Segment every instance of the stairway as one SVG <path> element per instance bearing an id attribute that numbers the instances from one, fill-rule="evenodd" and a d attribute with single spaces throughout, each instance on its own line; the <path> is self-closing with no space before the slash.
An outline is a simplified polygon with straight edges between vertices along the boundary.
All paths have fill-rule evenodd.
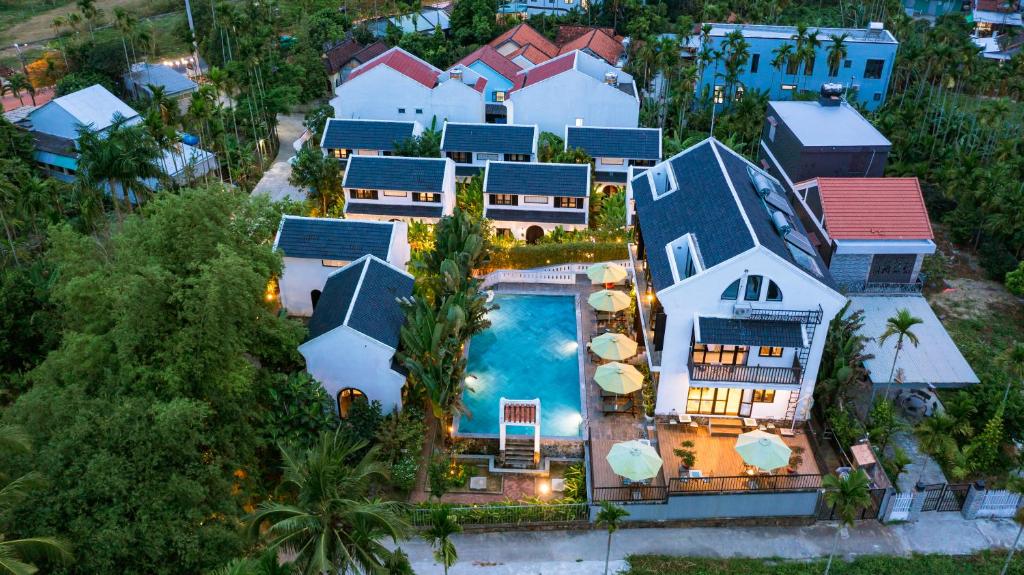
<path id="1" fill-rule="evenodd" d="M 507 437 L 505 449 L 502 453 L 501 460 L 502 466 L 506 468 L 525 469 L 534 469 L 536 465 L 534 458 L 534 448 L 532 439 Z"/>

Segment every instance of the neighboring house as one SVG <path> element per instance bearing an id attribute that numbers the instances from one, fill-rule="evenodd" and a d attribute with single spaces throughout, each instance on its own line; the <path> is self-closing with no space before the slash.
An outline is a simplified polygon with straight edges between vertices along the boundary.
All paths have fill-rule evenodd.
<path id="1" fill-rule="evenodd" d="M 967 20 L 975 26 L 973 36 L 977 38 L 991 37 L 996 34 L 1016 33 L 1024 24 L 1019 0 L 971 0 L 971 8 Z"/>
<path id="2" fill-rule="evenodd" d="M 494 161 L 487 161 L 483 182 L 484 204 L 484 218 L 491 220 L 497 236 L 510 236 L 533 243 L 556 228 L 571 229 L 585 229 L 588 224 L 590 183 L 590 166 L 581 164 L 533 163 Z"/>
<path id="3" fill-rule="evenodd" d="M 526 68 L 546 61 L 558 55 L 560 50 L 556 44 L 525 23 L 513 27 L 487 44 L 502 55 L 522 68 Z"/>
<path id="4" fill-rule="evenodd" d="M 346 81 L 352 70 L 387 51 L 389 47 L 383 42 L 375 42 L 368 45 L 361 44 L 351 37 L 336 44 L 324 53 L 324 63 L 332 87 L 336 88 Z"/>
<path id="5" fill-rule="evenodd" d="M 576 50 L 521 72 L 507 102 L 509 124 L 535 124 L 543 131 L 561 134 L 567 125 L 580 126 L 588 125 L 614 127 L 638 127 L 640 100 L 633 77 L 602 60 L 586 53 Z"/>
<path id="6" fill-rule="evenodd" d="M 401 392 L 406 380 L 405 371 L 394 358 L 400 342 L 400 330 L 406 318 L 400 301 L 412 296 L 414 280 L 410 274 L 369 253 L 329 275 L 309 323 L 309 339 L 297 348 L 305 358 L 307 370 L 337 402 L 339 415 L 345 419 L 354 401 L 379 401 L 385 413 L 401 408 Z"/>
<path id="7" fill-rule="evenodd" d="M 325 155 L 338 159 L 343 168 L 347 166 L 348 158 L 355 155 L 362 156 L 393 156 L 396 145 L 400 142 L 421 134 L 424 128 L 418 122 L 412 121 L 407 122 L 359 119 L 342 119 L 332 118 L 327 121 L 319 147 Z"/>
<path id="8" fill-rule="evenodd" d="M 455 162 L 457 177 L 467 179 L 481 173 L 489 161 L 535 162 L 537 158 L 538 131 L 536 126 L 507 125 L 497 124 L 470 124 L 447 122 L 443 130 L 440 147 L 443 156 Z"/>
<path id="9" fill-rule="evenodd" d="M 591 0 L 508 0 L 499 6 L 498 13 L 504 15 L 515 15 L 525 18 L 538 14 L 553 15 L 563 15 L 572 11 L 587 10 L 591 4 Z"/>
<path id="10" fill-rule="evenodd" d="M 101 133 L 109 129 L 118 116 L 124 118 L 127 125 L 134 125 L 142 122 L 142 118 L 134 109 L 98 84 L 79 91 L 56 98 L 32 110 L 18 125 L 30 131 L 34 138 L 36 149 L 34 156 L 39 168 L 49 176 L 68 182 L 73 181 L 77 172 L 79 155 L 77 145 L 80 128 L 86 127 Z M 217 168 L 216 156 L 206 151 L 180 142 L 174 149 L 165 151 L 157 163 L 167 176 L 182 185 Z M 152 189 L 158 188 L 160 183 L 154 180 L 145 182 Z"/>
<path id="11" fill-rule="evenodd" d="M 395 47 L 353 70 L 346 81 L 335 89 L 336 97 L 331 100 L 337 118 L 356 118 L 405 121 L 416 120 L 427 126 L 436 118 L 438 125 L 445 121 L 483 122 L 485 118 L 484 94 L 487 82 L 484 77 L 466 68 L 456 67 L 444 72 L 399 48 Z"/>
<path id="12" fill-rule="evenodd" d="M 698 96 L 712 98 L 716 104 L 723 104 L 726 97 L 741 98 L 744 90 L 766 91 L 771 100 L 791 100 L 797 92 L 805 90 L 816 91 L 823 83 L 839 83 L 844 86 L 850 99 L 857 99 L 867 110 L 876 110 L 885 102 L 899 42 L 878 23 L 873 23 L 866 29 L 838 28 L 809 28 L 808 33 L 817 32 L 816 37 L 820 43 L 811 67 L 806 67 L 804 61 L 794 59 L 778 68 L 773 66 L 774 51 L 784 44 L 795 45 L 796 28 L 791 26 L 748 25 L 736 24 L 712 24 L 707 46 L 700 46 L 699 51 L 709 49 L 719 53 L 729 52 L 724 45 L 730 32 L 739 30 L 748 44 L 749 59 L 739 75 L 735 93 L 724 81 L 724 62 L 718 58 L 705 66 L 696 87 Z M 837 69 L 830 69 L 828 62 L 828 48 L 832 43 L 830 36 L 848 35 L 844 42 L 847 53 Z"/>
<path id="13" fill-rule="evenodd" d="M 911 17 L 933 19 L 952 12 L 961 12 L 964 3 L 963 0 L 904 0 L 903 4 L 906 14 Z"/>
<path id="14" fill-rule="evenodd" d="M 567 126 L 564 137 L 566 150 L 581 149 L 591 156 L 595 169 L 594 182 L 604 187 L 603 192 L 610 193 L 616 191 L 625 185 L 631 167 L 647 168 L 661 160 L 662 152 L 661 130 L 656 128 L 618 128 L 583 126 Z"/>
<path id="15" fill-rule="evenodd" d="M 484 45 L 461 60 L 455 65 L 470 69 L 487 80 L 486 89 L 484 96 L 486 104 L 486 121 L 493 123 L 505 123 L 507 111 L 503 104 L 512 88 L 514 79 L 521 69 L 519 65 L 513 62 L 488 45 Z"/>
<path id="16" fill-rule="evenodd" d="M 441 8 L 429 7 L 424 7 L 421 11 L 388 18 L 380 18 L 367 22 L 367 26 L 373 35 L 378 38 L 386 38 L 388 31 L 389 25 L 399 28 L 403 34 L 433 34 L 437 29 L 446 34 L 450 29 L 450 17 L 447 11 Z"/>
<path id="17" fill-rule="evenodd" d="M 1001 33 L 997 31 L 993 31 L 991 36 L 982 37 L 972 36 L 972 40 L 981 50 L 981 56 L 988 59 L 1000 61 L 1008 61 L 1018 54 L 1024 46 L 1024 31 L 1018 28 L 1013 31 Z"/>
<path id="18" fill-rule="evenodd" d="M 603 28 L 592 28 L 583 30 L 583 33 L 570 40 L 560 43 L 560 55 L 576 50 L 581 50 L 591 55 L 602 59 L 609 64 L 620 68 L 625 64 L 626 52 L 622 39 L 615 36 L 613 31 L 610 32 Z"/>
<path id="19" fill-rule="evenodd" d="M 725 416 L 798 421 L 807 419 L 829 323 L 847 300 L 837 289 L 828 270 L 810 243 L 780 184 L 765 172 L 712 137 L 635 176 L 629 184 L 637 210 L 636 247 L 631 247 L 637 296 L 650 370 L 658 378 L 656 413 Z"/>
<path id="20" fill-rule="evenodd" d="M 406 269 L 410 256 L 407 234 L 407 225 L 403 222 L 384 222 L 305 217 L 285 215 L 282 219 L 274 244 L 274 250 L 283 253 L 284 268 L 278 282 L 281 304 L 289 315 L 306 316 L 312 315 L 328 277 L 342 267 L 368 254 L 385 261 L 400 269 Z"/>
<path id="21" fill-rule="evenodd" d="M 123 79 L 127 90 L 137 98 L 152 98 L 151 85 L 163 88 L 165 96 L 172 99 L 180 99 L 189 96 L 198 89 L 198 85 L 192 79 L 170 67 L 162 64 L 153 64 L 141 62 L 132 65 L 131 72 L 125 74 Z"/>
<path id="22" fill-rule="evenodd" d="M 449 159 L 429 158 L 354 156 L 349 159 L 343 182 L 345 197 L 345 215 L 350 218 L 386 221 L 403 221 L 420 220 L 432 223 L 453 212 L 455 198 L 455 164 Z"/>
<path id="23" fill-rule="evenodd" d="M 827 92 L 817 101 L 801 101 L 769 102 L 759 148 L 759 160 L 765 168 L 791 188 L 795 183 L 816 177 L 882 177 L 892 144 L 875 127 L 850 105 Z"/>

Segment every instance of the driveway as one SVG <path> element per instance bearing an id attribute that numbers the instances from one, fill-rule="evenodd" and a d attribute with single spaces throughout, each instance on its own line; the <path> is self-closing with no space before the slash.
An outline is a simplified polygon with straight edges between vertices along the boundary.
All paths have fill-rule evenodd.
<path id="1" fill-rule="evenodd" d="M 305 200 L 305 193 L 287 182 L 291 174 L 291 167 L 287 160 L 296 154 L 292 144 L 305 131 L 302 114 L 278 115 L 278 132 L 280 140 L 279 152 L 274 162 L 254 188 L 252 195 L 262 194 L 267 195 L 274 201 L 289 199 L 300 201 Z"/>

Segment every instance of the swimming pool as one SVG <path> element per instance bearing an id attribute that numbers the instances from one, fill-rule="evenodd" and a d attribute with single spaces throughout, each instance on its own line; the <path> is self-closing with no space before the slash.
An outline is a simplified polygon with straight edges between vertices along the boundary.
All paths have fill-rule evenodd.
<path id="1" fill-rule="evenodd" d="M 497 294 L 493 300 L 500 308 L 489 313 L 490 327 L 470 340 L 467 368 L 467 389 L 462 397 L 473 417 L 461 416 L 458 427 L 458 434 L 499 435 L 499 399 L 541 399 L 541 436 L 579 438 L 582 419 L 575 296 L 548 295 Z M 530 427 L 508 427 L 509 434 L 523 434 L 532 432 Z"/>

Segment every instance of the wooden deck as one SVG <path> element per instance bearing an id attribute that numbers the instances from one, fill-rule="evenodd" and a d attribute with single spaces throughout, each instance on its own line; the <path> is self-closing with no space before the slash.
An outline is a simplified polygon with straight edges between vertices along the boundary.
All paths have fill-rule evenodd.
<path id="1" fill-rule="evenodd" d="M 693 469 L 699 470 L 706 476 L 738 476 L 744 473 L 746 465 L 735 449 L 736 438 L 715 436 L 710 434 L 706 425 L 702 425 L 694 429 L 684 425 L 671 425 L 659 423 L 657 427 L 658 446 L 661 457 L 665 463 L 664 470 L 669 477 L 678 477 L 681 460 L 673 451 L 684 441 L 689 440 L 695 444 L 696 460 Z M 803 448 L 802 460 L 794 471 L 798 474 L 819 474 L 808 438 L 800 431 L 793 437 L 782 437 L 783 442 L 796 451 L 796 447 Z"/>

